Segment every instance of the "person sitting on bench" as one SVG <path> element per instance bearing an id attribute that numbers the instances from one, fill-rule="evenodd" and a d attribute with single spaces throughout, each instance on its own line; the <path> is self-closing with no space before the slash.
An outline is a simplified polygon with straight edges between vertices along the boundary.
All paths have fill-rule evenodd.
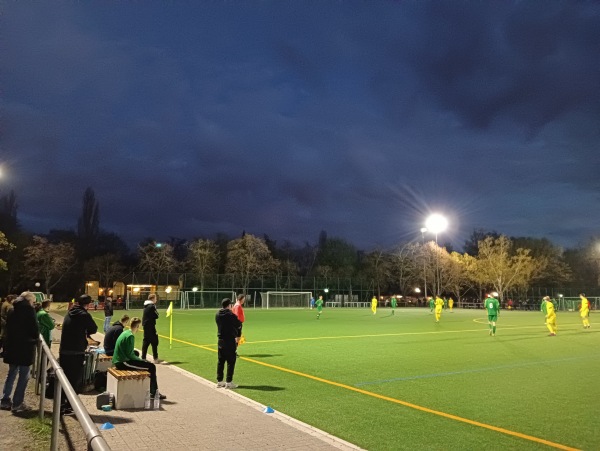
<path id="1" fill-rule="evenodd" d="M 120 370 L 131 371 L 146 371 L 150 373 L 150 392 L 153 398 L 158 389 L 156 370 L 155 364 L 142 359 L 134 354 L 135 339 L 134 335 L 139 329 L 141 322 L 140 318 L 134 317 L 131 321 L 130 330 L 123 331 L 117 340 L 115 347 L 112 361 L 116 368 Z M 166 395 L 160 394 L 160 399 L 166 399 Z"/>
<path id="2" fill-rule="evenodd" d="M 106 332 L 104 340 L 104 348 L 106 356 L 113 356 L 116 343 L 119 337 L 123 332 L 125 327 L 129 323 L 129 319 L 130 319 L 128 315 L 123 315 L 119 321 L 114 322 L 110 328 Z"/>

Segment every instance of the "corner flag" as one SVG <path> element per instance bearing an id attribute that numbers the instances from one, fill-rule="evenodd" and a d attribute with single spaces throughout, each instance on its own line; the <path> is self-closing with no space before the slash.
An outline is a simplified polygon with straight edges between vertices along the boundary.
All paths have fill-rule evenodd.
<path id="1" fill-rule="evenodd" d="M 170 317 L 172 314 L 173 302 L 171 301 L 168 308 L 167 307 L 166 313 L 166 317 Z"/>

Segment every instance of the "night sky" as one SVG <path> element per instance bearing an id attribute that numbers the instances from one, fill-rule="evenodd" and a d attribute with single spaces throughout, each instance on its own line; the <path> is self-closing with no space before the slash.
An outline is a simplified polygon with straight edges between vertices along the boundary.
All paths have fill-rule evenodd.
<path id="1" fill-rule="evenodd" d="M 0 194 L 16 190 L 21 224 L 33 232 L 76 227 L 84 190 L 91 185 L 100 204 L 100 228 L 120 234 L 130 245 L 148 236 L 156 239 L 210 237 L 220 231 L 236 238 L 242 231 L 296 244 L 315 243 L 321 229 L 366 250 L 418 238 L 426 216 L 434 210 L 448 215 L 451 226 L 441 239 L 459 248 L 476 227 L 516 236 L 545 237 L 562 246 L 575 246 L 600 233 L 600 3 L 592 1 L 284 1 L 266 1 L 99 1 L 3 2 L 0 28 L 1 92 Z"/>

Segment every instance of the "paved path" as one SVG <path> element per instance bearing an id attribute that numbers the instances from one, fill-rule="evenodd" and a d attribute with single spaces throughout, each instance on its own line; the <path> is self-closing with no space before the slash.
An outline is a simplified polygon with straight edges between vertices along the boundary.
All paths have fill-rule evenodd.
<path id="1" fill-rule="evenodd" d="M 96 409 L 96 394 L 84 394 L 80 396 L 94 422 L 99 426 L 107 422 L 115 425 L 114 429 L 102 431 L 103 435 L 113 450 L 133 450 L 137 451 L 153 449 L 168 450 L 255 450 L 275 449 L 296 450 L 356 450 L 360 448 L 278 412 L 268 414 L 263 412 L 265 407 L 231 390 L 216 389 L 214 383 L 174 366 L 163 364 L 157 366 L 157 374 L 160 386 L 168 396 L 159 410 L 114 410 L 110 412 L 103 412 Z M 103 341 L 103 334 L 95 334 L 94 339 Z M 54 339 L 59 337 L 60 331 L 54 330 Z M 58 353 L 58 345 L 53 345 L 53 350 Z"/>

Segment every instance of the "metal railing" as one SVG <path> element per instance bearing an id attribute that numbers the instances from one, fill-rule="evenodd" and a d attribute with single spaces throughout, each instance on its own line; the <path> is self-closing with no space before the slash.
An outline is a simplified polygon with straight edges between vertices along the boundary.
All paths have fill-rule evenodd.
<path id="1" fill-rule="evenodd" d="M 37 350 L 37 354 L 32 371 L 36 379 L 36 395 L 40 394 L 39 411 L 39 416 L 40 420 L 44 420 L 44 404 L 47 379 L 48 362 L 55 372 L 54 394 L 52 416 L 52 429 L 50 450 L 54 451 L 58 449 L 58 443 L 60 420 L 60 412 L 62 392 L 64 392 L 86 436 L 88 448 L 95 451 L 111 451 L 111 449 L 92 420 L 88 412 L 68 380 L 63 370 L 40 334 Z"/>

